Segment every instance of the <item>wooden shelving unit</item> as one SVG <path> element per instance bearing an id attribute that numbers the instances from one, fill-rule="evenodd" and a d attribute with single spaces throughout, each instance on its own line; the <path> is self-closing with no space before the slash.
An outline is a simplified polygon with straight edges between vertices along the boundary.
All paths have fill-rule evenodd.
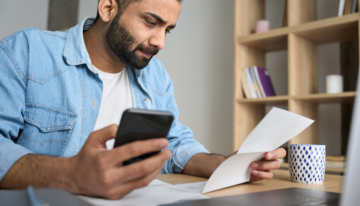
<path id="1" fill-rule="evenodd" d="M 292 97 L 292 99 L 296 100 L 300 100 L 305 102 L 322 103 L 344 103 L 353 102 L 356 95 L 356 92 L 343 92 L 345 93 L 331 94 L 317 94 L 301 95 Z"/>
<path id="2" fill-rule="evenodd" d="M 235 84 L 234 97 L 234 150 L 238 149 L 247 136 L 255 127 L 265 115 L 265 105 L 288 105 L 289 111 L 314 119 L 315 123 L 296 137 L 292 139 L 290 143 L 303 143 L 314 144 L 318 143 L 318 104 L 323 103 L 341 103 L 354 101 L 355 92 L 346 92 L 338 94 L 318 94 L 317 46 L 321 44 L 351 40 L 359 38 L 359 30 L 360 14 L 358 13 L 345 15 L 341 17 L 335 17 L 316 21 L 316 0 L 287 0 L 288 20 L 288 27 L 281 28 L 262 33 L 252 34 L 255 29 L 256 22 L 265 18 L 265 0 L 235 0 L 234 9 L 234 68 L 234 80 Z M 280 96 L 257 99 L 247 99 L 244 97 L 241 85 L 241 70 L 247 67 L 257 65 L 261 67 L 265 67 L 265 53 L 280 50 L 287 50 L 288 54 L 288 83 L 289 87 L 287 96 Z"/>
<path id="3" fill-rule="evenodd" d="M 302 95 L 294 96 L 276 96 L 264 98 L 252 99 L 248 99 L 244 98 L 238 99 L 238 103 L 242 103 L 267 105 L 287 105 L 289 100 L 298 100 L 317 103 L 344 103 L 353 102 L 356 95 L 356 92 L 342 92 L 344 93 L 330 94 L 321 94 L 323 93 L 315 94 Z"/>
<path id="4" fill-rule="evenodd" d="M 243 99 L 238 99 L 238 103 L 252 104 L 269 105 L 286 105 L 288 103 L 289 97 L 287 96 L 276 96 L 272 97 L 263 98 L 255 99 L 249 99 L 241 98 Z"/>

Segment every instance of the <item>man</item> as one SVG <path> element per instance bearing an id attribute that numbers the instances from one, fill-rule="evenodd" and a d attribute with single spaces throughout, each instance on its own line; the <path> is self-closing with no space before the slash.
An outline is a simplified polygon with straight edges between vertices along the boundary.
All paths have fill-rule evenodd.
<path id="1" fill-rule="evenodd" d="M 181 8 L 180 0 L 99 0 L 97 20 L 87 19 L 66 32 L 52 32 L 27 29 L 15 33 L 0 41 L 0 66 L 2 73 L 0 84 L 0 95 L 2 100 L 0 107 L 0 188 L 22 188 L 32 185 L 36 187 L 53 187 L 63 189 L 76 194 L 104 197 L 110 199 L 119 199 L 134 190 L 145 186 L 160 173 L 181 173 L 209 177 L 226 158 L 220 155 L 211 154 L 199 143 L 193 139 L 191 130 L 178 122 L 178 110 L 174 97 L 172 82 L 160 62 L 153 56 L 164 47 L 166 34 L 175 27 Z M 167 139 L 156 139 L 131 143 L 111 150 L 106 150 L 106 142 L 115 137 L 121 113 L 127 108 L 135 108 L 171 111 L 174 115 L 175 119 Z M 251 181 L 273 178 L 270 170 L 280 167 L 277 159 L 285 156 L 285 150 L 279 149 L 267 153 L 263 160 L 252 163 Z M 123 167 L 122 162 L 138 155 L 161 150 L 157 155 Z"/>

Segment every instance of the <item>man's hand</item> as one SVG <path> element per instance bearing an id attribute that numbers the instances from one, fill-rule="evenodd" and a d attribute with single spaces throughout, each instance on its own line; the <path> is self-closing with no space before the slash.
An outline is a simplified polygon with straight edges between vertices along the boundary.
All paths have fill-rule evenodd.
<path id="1" fill-rule="evenodd" d="M 166 160 L 170 158 L 171 154 L 170 150 L 165 150 L 151 157 L 136 163 L 125 166 L 121 164 L 127 160 L 144 154 L 161 150 L 168 146 L 168 142 L 165 138 L 134 142 L 113 149 L 108 151 L 105 144 L 107 140 L 115 138 L 118 127 L 117 125 L 112 125 L 103 129 L 96 131 L 91 134 L 81 150 L 70 162 L 70 170 L 74 172 L 72 177 L 76 186 L 74 193 L 95 196 L 99 196 L 111 199 L 117 199 L 121 198 L 135 189 L 147 186 L 160 172 Z"/>
<path id="2" fill-rule="evenodd" d="M 280 166 L 280 162 L 276 159 L 280 159 L 285 157 L 286 155 L 286 150 L 282 148 L 277 148 L 279 149 L 265 153 L 265 157 L 259 161 L 255 162 L 253 162 L 249 165 L 252 167 L 251 177 L 250 178 L 250 182 L 259 181 L 259 180 L 268 179 L 272 179 L 273 175 L 272 171 L 270 170 L 275 170 L 279 168 Z"/>
<path id="3" fill-rule="evenodd" d="M 90 134 L 83 147 L 77 155 L 69 158 L 59 157 L 53 157 L 45 155 L 28 154 L 20 158 L 10 169 L 6 174 L 0 183 L 0 188 L 9 189 L 16 189 L 25 188 L 31 185 L 38 188 L 51 187 L 66 190 L 72 193 L 103 197 L 110 199 L 117 199 L 121 198 L 135 189 L 143 187 L 149 184 L 160 172 L 166 160 L 170 158 L 171 154 L 170 150 L 165 150 L 153 156 L 139 162 L 124 166 L 121 164 L 126 160 L 151 152 L 160 151 L 168 146 L 168 142 L 165 138 L 134 142 L 113 149 L 109 151 L 106 148 L 105 142 L 110 139 L 115 138 L 118 127 L 117 125 L 113 125 L 94 132 Z"/>
<path id="4" fill-rule="evenodd" d="M 214 154 L 206 154 L 200 153 L 193 156 L 188 162 L 185 166 L 181 173 L 186 174 L 205 177 L 210 177 L 211 175 L 222 162 L 226 160 L 226 157 L 220 155 Z M 265 179 L 270 179 L 274 176 L 270 170 L 274 170 L 280 168 L 280 162 L 276 159 L 284 158 L 286 154 L 286 150 L 282 148 L 277 149 L 266 153 L 264 158 L 259 161 L 251 163 L 251 167 L 253 168 L 252 173 L 250 178 L 250 182 L 258 181 Z M 231 156 L 237 153 L 237 151 L 230 155 Z"/>

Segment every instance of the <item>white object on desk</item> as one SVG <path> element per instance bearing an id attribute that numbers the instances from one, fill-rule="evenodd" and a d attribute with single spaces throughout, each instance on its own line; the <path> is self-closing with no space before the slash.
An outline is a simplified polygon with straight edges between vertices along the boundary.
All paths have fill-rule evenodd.
<path id="1" fill-rule="evenodd" d="M 109 200 L 101 198 L 97 198 L 84 196 L 79 196 L 79 198 L 93 205 L 99 205 L 134 206 L 156 206 L 160 204 L 166 204 L 175 202 L 180 201 L 198 199 L 207 199 L 208 197 L 201 195 L 201 191 L 205 184 L 204 182 L 191 183 L 187 184 L 172 185 L 159 180 L 155 179 L 146 187 L 139 189 L 137 189 L 127 195 L 121 199 L 117 200 Z"/>
<path id="2" fill-rule="evenodd" d="M 340 75 L 330 75 L 326 76 L 326 92 L 329 93 L 342 93 L 343 91 L 343 77 Z"/>
<path id="3" fill-rule="evenodd" d="M 289 168 L 290 178 L 292 182 L 307 183 L 321 183 L 324 181 L 325 173 L 326 151 L 326 145 L 308 144 L 290 144 L 289 147 L 288 159 L 289 161 Z"/>
<path id="4" fill-rule="evenodd" d="M 236 154 L 225 160 L 214 172 L 209 179 L 202 193 L 206 193 L 250 181 L 251 170 L 250 163 L 263 158 L 266 152 L 274 150 L 297 135 L 313 123 L 314 121 L 305 117 L 292 113 L 288 111 L 276 108 L 272 108 L 270 112 L 266 115 L 245 140 Z"/>

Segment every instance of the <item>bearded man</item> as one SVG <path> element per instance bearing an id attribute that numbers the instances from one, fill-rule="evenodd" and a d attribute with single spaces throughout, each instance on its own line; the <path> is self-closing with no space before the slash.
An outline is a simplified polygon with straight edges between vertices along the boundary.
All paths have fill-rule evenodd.
<path id="1" fill-rule="evenodd" d="M 104 197 L 110 199 L 119 199 L 133 190 L 147 185 L 160 173 L 181 173 L 206 177 L 210 176 L 227 157 L 210 153 L 194 139 L 190 129 L 178 121 L 179 112 L 175 101 L 172 81 L 159 60 L 154 57 L 165 45 L 165 36 L 175 27 L 181 8 L 181 2 L 177 0 L 100 0 L 98 6 L 98 14 L 96 19 L 88 18 L 66 32 L 54 32 L 26 29 L 17 32 L 0 41 L 0 66 L 1 70 L 0 93 L 1 98 L 0 111 L 0 188 L 24 188 L 28 186 L 60 188 L 76 194 Z M 139 141 L 108 150 L 106 144 L 110 147 L 114 142 L 107 142 L 115 137 L 122 112 L 128 108 L 171 111 L 175 118 L 167 139 L 162 138 L 144 141 Z M 266 154 L 263 160 L 252 163 L 251 181 L 273 178 L 270 170 L 280 167 L 277 159 L 285 156 L 285 150 L 277 149 Z M 125 160 L 158 150 L 163 150 L 156 155 L 136 163 L 125 166 L 121 165 Z"/>

